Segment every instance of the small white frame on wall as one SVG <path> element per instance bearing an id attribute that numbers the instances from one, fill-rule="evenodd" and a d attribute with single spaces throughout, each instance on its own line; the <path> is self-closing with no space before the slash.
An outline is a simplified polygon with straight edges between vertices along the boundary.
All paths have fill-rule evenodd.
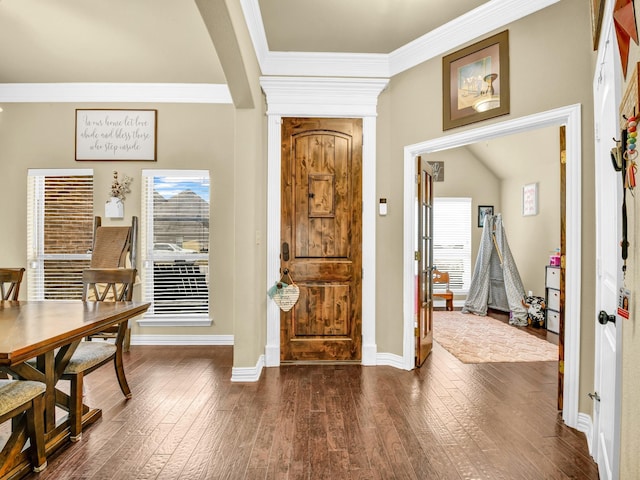
<path id="1" fill-rule="evenodd" d="M 538 183 L 532 183 L 523 186 L 522 193 L 522 215 L 527 216 L 538 215 Z"/>

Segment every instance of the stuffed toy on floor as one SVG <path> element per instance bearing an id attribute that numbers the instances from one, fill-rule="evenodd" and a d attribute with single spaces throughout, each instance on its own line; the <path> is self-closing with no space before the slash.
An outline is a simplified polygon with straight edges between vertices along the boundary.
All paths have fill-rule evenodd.
<path id="1" fill-rule="evenodd" d="M 545 311 L 546 307 L 544 298 L 536 296 L 525 296 L 522 302 L 523 306 L 527 309 L 529 326 L 536 328 L 544 327 L 545 321 Z"/>

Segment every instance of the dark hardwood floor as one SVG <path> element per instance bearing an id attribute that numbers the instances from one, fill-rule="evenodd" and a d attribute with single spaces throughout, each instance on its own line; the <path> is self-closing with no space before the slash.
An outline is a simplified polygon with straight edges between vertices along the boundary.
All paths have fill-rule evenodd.
<path id="1" fill-rule="evenodd" d="M 559 343 L 558 334 L 556 334 L 546 330 L 545 328 L 535 328 L 531 326 L 519 327 L 513 327 L 521 330 L 557 345 Z M 489 309 L 486 315 L 496 319 L 508 324 L 509 318 L 509 314 L 498 310 Z"/>
<path id="2" fill-rule="evenodd" d="M 404 371 L 389 367 L 365 367 L 354 365 L 297 365 L 265 369 L 258 383 L 231 383 L 232 347 L 209 347 L 133 346 L 125 356 L 125 366 L 134 397 L 126 402 L 119 390 L 112 366 L 108 365 L 86 377 L 90 404 L 103 407 L 103 418 L 84 432 L 82 440 L 49 459 L 48 468 L 40 474 L 29 474 L 28 479 L 333 479 L 505 479 L 598 479 L 597 468 L 588 453 L 584 435 L 565 426 L 556 410 L 556 362 L 485 364 L 463 364 L 437 344 L 422 369 Z"/>

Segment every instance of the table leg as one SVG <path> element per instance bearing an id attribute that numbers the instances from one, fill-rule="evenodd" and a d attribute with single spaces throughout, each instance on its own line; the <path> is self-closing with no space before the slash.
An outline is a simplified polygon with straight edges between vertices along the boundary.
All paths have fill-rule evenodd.
<path id="1" fill-rule="evenodd" d="M 57 381 L 55 374 L 55 360 L 54 351 L 49 351 L 37 358 L 37 367 L 39 371 L 44 373 L 44 378 L 46 387 L 45 400 L 45 432 L 49 432 L 55 429 L 56 424 L 55 419 L 55 407 L 56 403 L 55 398 L 55 385 Z"/>

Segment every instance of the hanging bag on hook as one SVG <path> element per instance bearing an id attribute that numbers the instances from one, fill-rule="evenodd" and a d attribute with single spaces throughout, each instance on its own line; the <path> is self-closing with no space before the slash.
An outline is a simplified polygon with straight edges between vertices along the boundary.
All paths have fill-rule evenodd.
<path id="1" fill-rule="evenodd" d="M 269 289 L 268 294 L 274 301 L 282 311 L 287 312 L 297 303 L 299 296 L 299 287 L 294 282 L 287 268 L 285 269 L 281 278 L 276 284 Z M 283 281 L 285 275 L 287 275 L 289 281 L 289 285 Z"/>

